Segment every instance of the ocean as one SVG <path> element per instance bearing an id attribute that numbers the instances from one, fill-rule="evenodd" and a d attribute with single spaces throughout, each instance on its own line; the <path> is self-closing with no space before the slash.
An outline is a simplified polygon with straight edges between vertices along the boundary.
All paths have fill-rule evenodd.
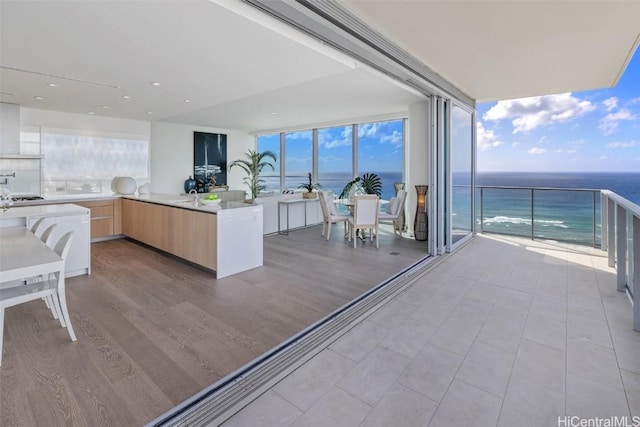
<path id="1" fill-rule="evenodd" d="M 598 190 L 605 189 L 610 190 L 640 206 L 640 173 L 477 173 L 476 186 L 476 223 L 478 228 L 485 231 L 530 236 L 532 231 L 531 218 L 531 190 L 486 188 L 481 191 L 479 187 L 488 186 L 556 188 Z M 595 244 L 600 245 L 600 191 L 536 190 L 533 197 L 534 220 L 533 229 L 535 237 L 573 242 L 593 245 L 595 236 Z M 465 209 L 461 206 L 461 217 L 464 218 Z M 464 188 L 459 186 L 458 191 L 464 192 Z M 457 204 L 454 196 L 454 213 Z M 454 175 L 454 186 L 457 179 Z M 454 216 L 454 227 L 457 222 Z"/>

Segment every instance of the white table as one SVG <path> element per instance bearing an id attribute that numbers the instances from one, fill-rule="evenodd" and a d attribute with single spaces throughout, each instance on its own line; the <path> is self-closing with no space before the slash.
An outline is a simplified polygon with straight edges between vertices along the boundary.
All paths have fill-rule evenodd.
<path id="1" fill-rule="evenodd" d="M 0 282 L 6 282 L 24 279 L 41 275 L 46 275 L 64 270 L 64 260 L 25 227 L 8 227 L 0 228 Z M 64 274 L 60 274 L 60 278 L 64 281 Z"/>
<path id="2" fill-rule="evenodd" d="M 307 227 L 307 221 L 306 204 L 312 202 L 317 202 L 319 201 L 317 197 L 309 199 L 299 198 L 301 199 L 287 199 L 278 201 L 278 234 L 288 235 L 289 229 L 289 205 L 295 204 L 304 203 L 304 226 Z M 286 205 L 286 229 L 281 231 L 280 220 L 280 211 L 281 205 Z"/>

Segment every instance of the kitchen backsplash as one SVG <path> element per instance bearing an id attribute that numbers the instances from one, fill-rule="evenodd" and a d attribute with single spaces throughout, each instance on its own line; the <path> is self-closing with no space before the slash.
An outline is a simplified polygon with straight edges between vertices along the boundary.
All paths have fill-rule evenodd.
<path id="1" fill-rule="evenodd" d="M 31 194 L 40 195 L 42 183 L 41 178 L 41 159 L 20 159 L 0 158 L 0 175 L 11 174 L 15 172 L 15 177 L 0 177 L 0 185 L 7 188 L 14 194 Z M 5 179 L 8 181 L 4 184 Z"/>

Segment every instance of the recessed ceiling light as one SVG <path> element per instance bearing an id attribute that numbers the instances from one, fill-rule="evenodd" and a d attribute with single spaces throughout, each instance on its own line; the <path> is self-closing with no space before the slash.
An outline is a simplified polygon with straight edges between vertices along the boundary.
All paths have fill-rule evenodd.
<path id="1" fill-rule="evenodd" d="M 106 109 L 111 108 L 107 105 L 100 105 L 101 108 Z"/>
<path id="2" fill-rule="evenodd" d="M 131 99 L 131 96 L 127 95 L 123 95 L 122 98 L 125 99 Z"/>
<path id="3" fill-rule="evenodd" d="M 160 83 L 158 82 L 151 82 L 151 85 L 156 86 L 160 86 Z"/>
<path id="4" fill-rule="evenodd" d="M 92 111 L 89 111 L 88 113 L 89 115 L 93 115 L 96 113 Z"/>
<path id="5" fill-rule="evenodd" d="M 150 111 L 146 113 L 149 115 L 152 115 L 154 113 Z"/>
<path id="6" fill-rule="evenodd" d="M 278 113 L 275 111 L 273 111 L 269 114 L 273 115 L 277 115 Z"/>
<path id="7" fill-rule="evenodd" d="M 192 102 L 188 99 L 185 99 L 184 102 L 187 103 Z"/>
<path id="8" fill-rule="evenodd" d="M 47 83 L 47 86 L 52 87 L 58 87 L 58 84 L 52 83 Z"/>
<path id="9" fill-rule="evenodd" d="M 34 96 L 34 99 L 39 100 L 44 100 L 45 98 L 41 96 Z"/>

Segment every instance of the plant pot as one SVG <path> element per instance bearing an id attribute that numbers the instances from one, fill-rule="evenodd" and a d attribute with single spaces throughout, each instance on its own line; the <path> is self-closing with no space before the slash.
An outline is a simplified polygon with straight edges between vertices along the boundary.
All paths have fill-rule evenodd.
<path id="1" fill-rule="evenodd" d="M 317 198 L 317 193 L 315 192 L 304 192 L 306 193 L 302 193 L 303 200 L 304 199 L 313 199 Z"/>

